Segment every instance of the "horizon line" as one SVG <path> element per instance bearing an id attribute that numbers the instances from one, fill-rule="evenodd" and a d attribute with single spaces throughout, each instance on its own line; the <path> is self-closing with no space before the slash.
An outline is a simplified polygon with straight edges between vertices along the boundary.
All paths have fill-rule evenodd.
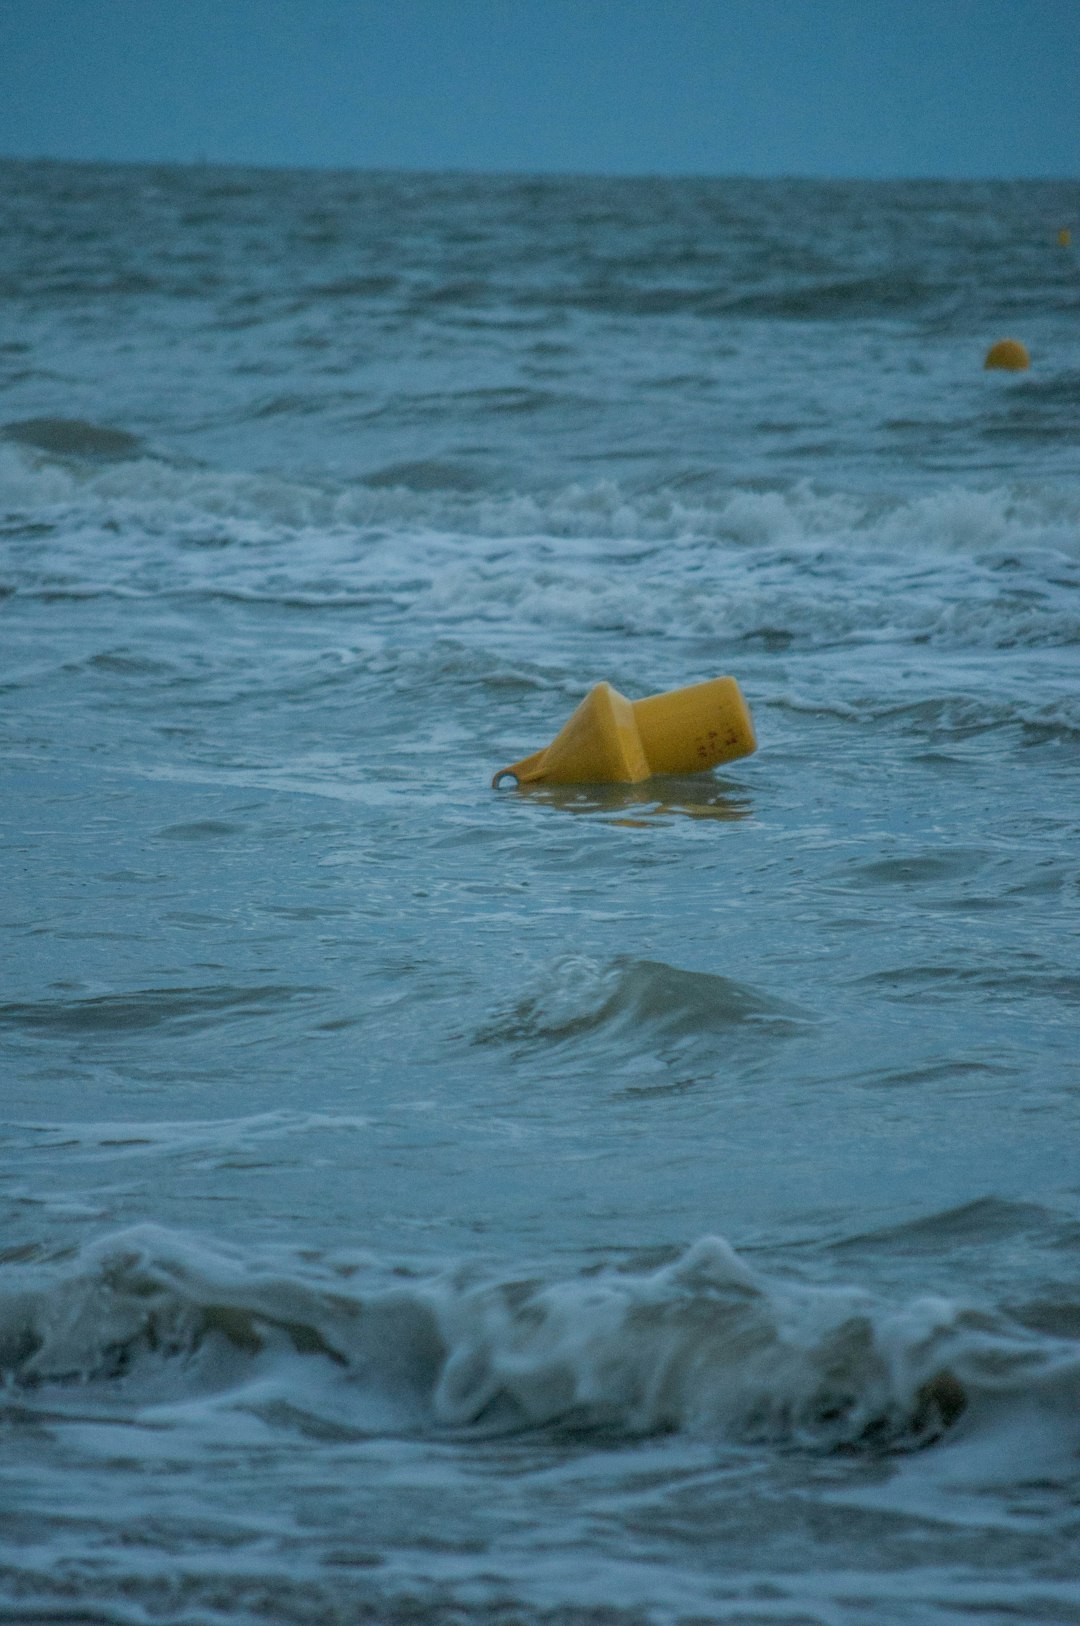
<path id="1" fill-rule="evenodd" d="M 500 167 L 481 165 L 407 165 L 292 162 L 215 158 L 198 154 L 188 158 L 131 158 L 71 156 L 48 153 L 27 154 L 0 152 L 0 164 L 63 165 L 135 169 L 240 170 L 280 174 L 340 174 L 458 178 L 486 177 L 491 179 L 656 182 L 700 181 L 730 183 L 776 182 L 821 184 L 909 185 L 914 184 L 1079 184 L 1080 176 L 1051 173 L 973 174 L 918 172 L 876 175 L 856 172 L 657 170 Z"/>

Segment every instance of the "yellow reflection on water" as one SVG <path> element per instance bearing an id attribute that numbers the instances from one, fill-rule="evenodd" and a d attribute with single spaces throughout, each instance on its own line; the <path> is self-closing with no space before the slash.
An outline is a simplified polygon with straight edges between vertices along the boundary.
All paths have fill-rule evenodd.
<path id="1" fill-rule="evenodd" d="M 754 814 L 752 799 L 744 787 L 705 775 L 684 775 L 656 778 L 636 784 L 603 784 L 583 786 L 527 785 L 516 787 L 513 794 L 547 804 L 572 814 L 597 816 L 609 824 L 633 828 L 648 828 L 673 817 L 730 822 L 747 819 Z"/>

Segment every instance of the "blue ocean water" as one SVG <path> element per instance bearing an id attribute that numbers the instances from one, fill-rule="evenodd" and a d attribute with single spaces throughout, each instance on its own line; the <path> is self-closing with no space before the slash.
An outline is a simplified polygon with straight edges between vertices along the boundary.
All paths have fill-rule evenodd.
<path id="1" fill-rule="evenodd" d="M 1058 234 L 1080 215 L 1077 186 L 588 180 L 0 164 L 0 813 L 4 831 L 0 1283 L 0 1620 L 584 1623 L 1065 1621 L 1080 1618 L 1080 1172 L 1077 1056 L 1080 774 L 1080 262 Z M 713 773 L 613 787 L 490 790 L 494 770 L 547 742 L 599 678 L 633 698 L 729 672 L 754 712 L 760 751 Z M 1004 335 L 1029 346 L 1028 372 L 986 372 L 984 352 Z"/>

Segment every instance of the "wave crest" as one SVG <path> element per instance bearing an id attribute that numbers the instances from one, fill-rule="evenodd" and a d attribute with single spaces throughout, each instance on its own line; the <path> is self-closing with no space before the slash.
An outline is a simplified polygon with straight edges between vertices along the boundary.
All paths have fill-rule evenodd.
<path id="1" fill-rule="evenodd" d="M 580 955 L 566 955 L 542 971 L 531 988 L 481 1028 L 476 1036 L 479 1042 L 565 1042 L 605 1030 L 677 1040 L 719 1034 L 747 1026 L 781 1035 L 797 1031 L 807 1019 L 792 1005 L 721 975 L 673 967 L 663 962 L 621 957 L 603 964 Z"/>
<path id="2" fill-rule="evenodd" d="M 894 1306 L 857 1287 L 810 1285 L 756 1271 L 720 1238 L 706 1237 L 659 1269 L 599 1269 L 562 1279 L 484 1274 L 472 1268 L 423 1273 L 374 1261 L 279 1267 L 249 1256 L 221 1254 L 150 1226 L 98 1240 L 73 1258 L 8 1257 L 0 1297 L 0 1363 L 6 1395 L 24 1406 L 43 1390 L 51 1407 L 62 1403 L 63 1386 L 78 1383 L 80 1408 L 92 1407 L 94 1392 L 137 1407 L 212 1393 L 216 1403 L 250 1407 L 254 1377 L 274 1369 L 299 1409 L 324 1406 L 355 1429 L 495 1434 L 540 1430 L 631 1437 L 673 1431 L 820 1449 L 918 1446 L 930 1443 L 961 1418 L 1040 1401 L 1073 1409 L 1080 1394 L 1080 1345 L 1022 1329 L 1001 1316 L 932 1295 Z M 323 1381 L 313 1382 L 309 1362 L 321 1362 Z"/>

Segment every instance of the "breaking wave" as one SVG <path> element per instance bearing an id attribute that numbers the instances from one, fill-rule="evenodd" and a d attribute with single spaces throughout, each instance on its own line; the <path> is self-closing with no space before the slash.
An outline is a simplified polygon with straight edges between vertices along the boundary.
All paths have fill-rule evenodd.
<path id="1" fill-rule="evenodd" d="M 290 530 L 400 526 L 487 538 L 603 539 L 644 542 L 711 541 L 749 547 L 865 542 L 894 553 L 915 545 L 962 552 L 1037 546 L 1057 548 L 1074 559 L 1080 554 L 1080 485 L 946 487 L 915 497 L 831 491 L 806 480 L 766 487 L 734 487 L 706 469 L 664 485 L 628 485 L 602 478 L 522 491 L 504 489 L 469 464 L 429 458 L 386 465 L 351 483 L 311 482 L 265 473 L 183 465 L 153 453 L 142 439 L 118 426 L 63 419 L 39 419 L 0 424 L 0 497 L 12 520 L 22 508 L 66 518 L 73 507 L 158 531 L 177 532 L 206 519 L 236 522 L 238 543 L 251 538 L 250 526 L 266 537 Z"/>
<path id="2" fill-rule="evenodd" d="M 302 1413 L 327 1408 L 327 1420 L 361 1434 L 395 1432 L 503 1435 L 533 1429 L 620 1439 L 671 1431 L 819 1450 L 918 1447 L 1011 1405 L 1074 1409 L 1080 1396 L 1080 1344 L 1027 1329 L 999 1313 L 935 1295 L 892 1305 L 857 1287 L 811 1285 L 757 1271 L 719 1238 L 705 1238 L 658 1269 L 603 1268 L 568 1277 L 486 1274 L 472 1267 L 432 1273 L 363 1258 L 300 1267 L 210 1250 L 190 1238 L 146 1225 L 103 1238 L 74 1254 L 43 1258 L 31 1247 L 7 1256 L 0 1300 L 0 1358 L 4 1406 L 25 1406 L 35 1394 L 53 1408 L 75 1384 L 83 1413 L 98 1399 L 139 1409 L 202 1396 L 243 1409 L 259 1405 L 256 1382 L 275 1368 Z M 319 1364 L 320 1380 L 298 1374 L 295 1358 Z"/>
<path id="3" fill-rule="evenodd" d="M 825 492 L 805 483 L 777 490 L 721 489 L 695 499 L 676 487 L 641 492 L 604 481 L 524 494 L 471 488 L 462 474 L 402 467 L 400 483 L 321 487 L 260 475 L 179 468 L 159 459 L 115 451 L 72 461 L 14 443 L 0 449 L 0 525 L 9 542 L 5 587 L 29 595 L 117 593 L 243 598 L 311 609 L 384 605 L 453 623 L 455 616 L 538 627 L 556 623 L 588 630 L 726 637 L 773 650 L 893 639 L 952 647 L 1063 646 L 1080 638 L 1080 488 L 1050 491 L 950 489 L 911 499 L 884 499 Z M 97 447 L 123 432 L 83 425 L 78 434 Z"/>

